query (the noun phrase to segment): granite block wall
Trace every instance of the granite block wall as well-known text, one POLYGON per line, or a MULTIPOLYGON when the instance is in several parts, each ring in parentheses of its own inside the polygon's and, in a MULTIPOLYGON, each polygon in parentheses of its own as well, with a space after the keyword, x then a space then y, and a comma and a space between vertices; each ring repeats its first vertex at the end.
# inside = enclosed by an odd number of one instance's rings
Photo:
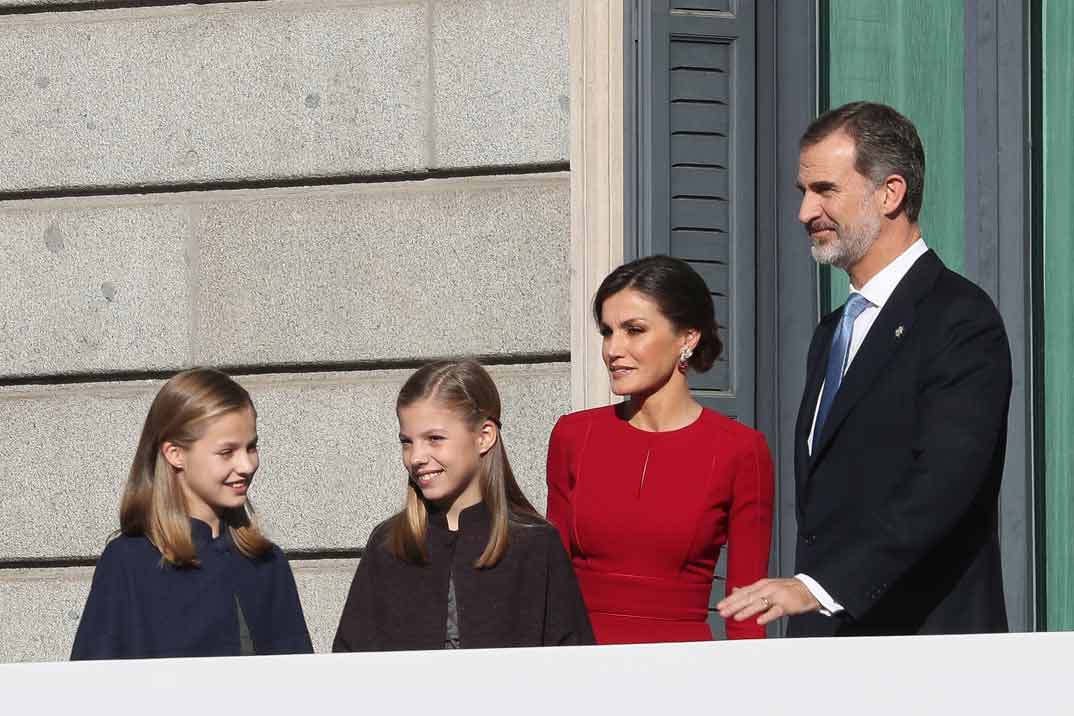
POLYGON ((259 410, 263 466, 250 493, 267 530, 290 555, 316 648, 328 650, 347 587, 370 529, 399 506, 403 484, 393 411, 395 392, 412 369, 432 357, 471 355, 488 362, 505 398, 504 439, 526 490, 537 505, 544 505, 543 464, 547 434, 569 404, 567 0, 278 0, 195 4, 0 0, 0 395, 0 656, 0 662, 66 659, 97 557, 117 520, 118 498, 149 401, 167 376, 193 364, 223 367, 250 389, 259 410))

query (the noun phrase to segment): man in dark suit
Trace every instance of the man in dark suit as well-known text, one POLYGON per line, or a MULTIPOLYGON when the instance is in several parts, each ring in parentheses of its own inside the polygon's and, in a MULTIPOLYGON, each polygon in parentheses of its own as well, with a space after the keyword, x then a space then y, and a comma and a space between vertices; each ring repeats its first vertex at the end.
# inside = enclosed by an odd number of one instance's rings
POLYGON ((980 288, 948 269, 925 244, 918 225, 924 182, 924 152, 913 123, 888 106, 855 102, 824 114, 812 123, 801 140, 798 185, 803 194, 799 217, 809 233, 815 260, 848 271, 852 290, 845 306, 822 319, 809 346, 806 387, 797 419, 795 464, 798 530, 795 578, 765 579, 736 591, 718 604, 722 616, 767 623, 788 615, 790 636, 1006 632, 997 517, 1012 377, 1009 347, 1002 321, 992 301, 980 288))

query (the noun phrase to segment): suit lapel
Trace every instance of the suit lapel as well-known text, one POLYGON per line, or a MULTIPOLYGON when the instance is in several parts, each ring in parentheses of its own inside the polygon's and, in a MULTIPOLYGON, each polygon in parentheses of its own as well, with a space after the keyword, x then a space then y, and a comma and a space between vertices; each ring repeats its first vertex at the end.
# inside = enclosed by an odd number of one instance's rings
POLYGON ((801 404, 798 413, 795 432, 796 487, 798 491, 798 505, 803 504, 803 492, 810 462, 808 443, 809 434, 826 370, 827 359, 832 339, 842 313, 842 308, 825 316, 815 331, 807 361, 806 383, 801 404))
POLYGON ((833 402, 821 435, 815 435, 810 467, 814 469, 849 413, 868 391, 884 367, 897 352, 912 330, 916 314, 917 303, 932 287, 944 265, 933 252, 929 251, 918 260, 900 282, 871 327, 866 338, 847 371, 833 402))

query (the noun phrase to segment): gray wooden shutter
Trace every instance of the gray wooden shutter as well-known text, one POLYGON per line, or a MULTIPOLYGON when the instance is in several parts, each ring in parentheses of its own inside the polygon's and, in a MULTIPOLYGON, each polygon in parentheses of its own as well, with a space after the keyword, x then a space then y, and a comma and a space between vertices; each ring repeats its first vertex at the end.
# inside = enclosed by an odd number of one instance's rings
POLYGON ((754 388, 755 302, 755 14, 752 0, 642 0, 638 7, 638 204, 638 255, 668 254, 688 261, 706 281, 712 293, 725 351, 715 366, 707 374, 692 376, 691 385, 701 403, 752 426, 755 418, 754 388))
MULTIPOLYGON (((637 86, 637 255, 667 254, 686 260, 705 280, 713 296, 715 312, 724 345, 724 355, 708 373, 691 377, 691 386, 699 402, 751 426, 755 424, 756 260, 755 220, 756 154, 755 138, 756 106, 755 8, 753 0, 638 0, 635 10, 637 86)), ((722 554, 710 600, 710 626, 717 639, 725 636, 723 620, 711 608, 724 594, 726 550, 722 554)))

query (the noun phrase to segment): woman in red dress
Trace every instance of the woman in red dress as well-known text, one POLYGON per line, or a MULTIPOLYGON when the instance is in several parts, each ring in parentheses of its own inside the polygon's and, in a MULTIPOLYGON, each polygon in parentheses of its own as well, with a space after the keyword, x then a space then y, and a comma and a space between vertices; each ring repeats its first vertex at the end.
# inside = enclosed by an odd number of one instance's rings
MULTIPOLYGON (((774 469, 763 435, 698 403, 689 391, 686 370, 708 371, 721 352, 711 295, 703 280, 687 263, 661 255, 626 263, 607 276, 594 297, 593 312, 603 338, 603 358, 610 375, 612 392, 629 398, 621 404, 567 414, 558 420, 550 439, 547 468, 549 521, 558 528, 575 568, 598 644, 711 640, 712 636, 706 620, 715 565, 722 547, 728 545, 726 591, 766 577, 771 537, 774 469)), ((754 621, 726 621, 728 638, 762 638, 765 629, 754 621)))

